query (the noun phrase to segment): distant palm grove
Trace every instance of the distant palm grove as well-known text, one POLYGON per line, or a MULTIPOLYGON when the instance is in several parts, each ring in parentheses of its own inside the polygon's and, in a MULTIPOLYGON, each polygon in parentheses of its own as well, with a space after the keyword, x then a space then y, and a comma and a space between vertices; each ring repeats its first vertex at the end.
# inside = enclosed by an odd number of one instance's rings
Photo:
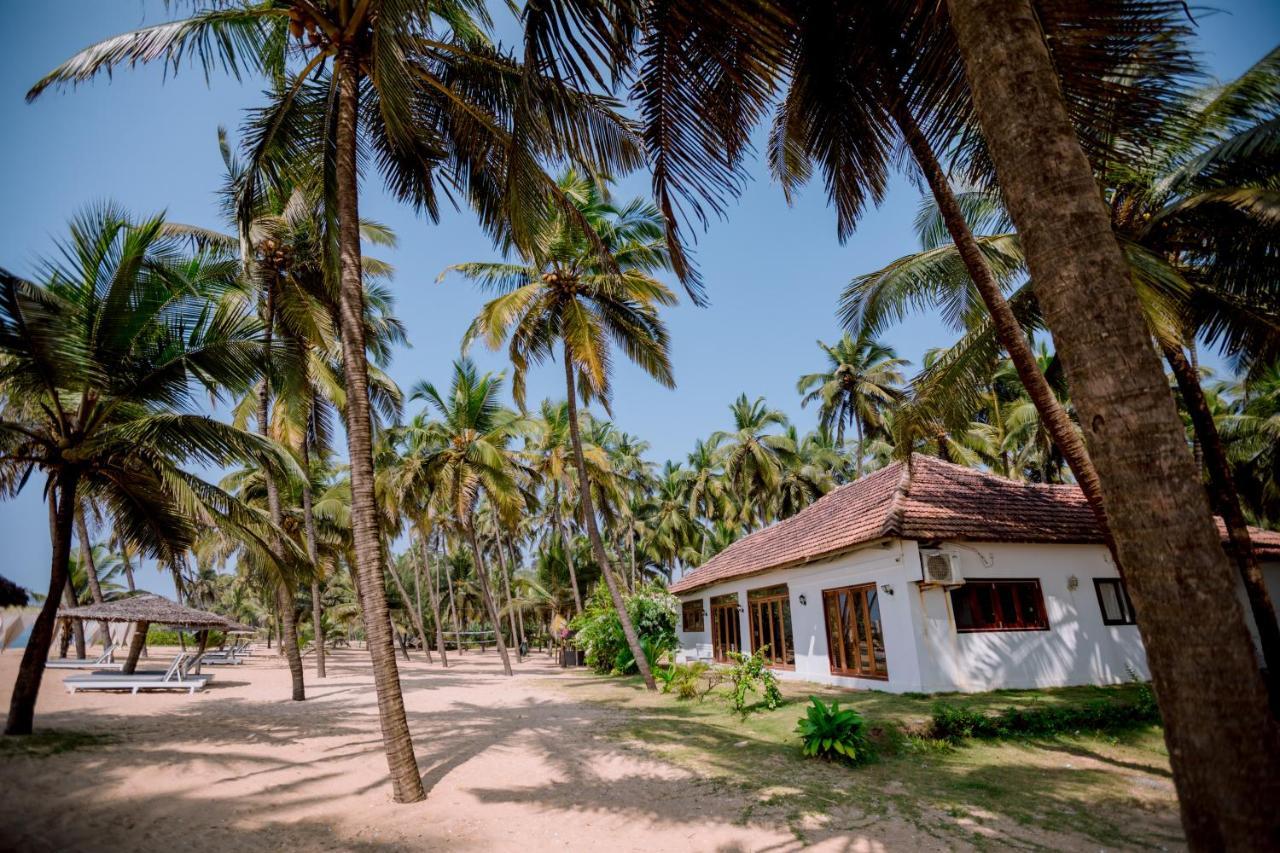
MULTIPOLYGON (((213 230, 110 202, 85 206, 26 276, 0 268, 0 484, 7 495, 40 488, 50 511, 51 572, 9 709, 6 733, 30 734, 46 657, 84 649, 82 629, 57 631, 56 607, 128 596, 144 561, 169 573, 182 601, 266 629, 290 664, 293 701, 325 673, 326 642, 367 642, 394 796, 404 803, 424 796, 398 679, 397 655, 447 661, 475 644, 495 647, 507 674, 593 603, 613 606, 634 666, 651 690, 655 679, 626 602, 663 586, 750 532, 794 515, 837 487, 918 452, 1027 482, 1080 484, 1131 592, 1163 714, 1187 834, 1194 847, 1264 847, 1280 833, 1279 629, 1249 541, 1248 524, 1280 530, 1280 49, 1231 82, 1211 83, 1196 63, 1183 4, 1142 0, 1042 4, 1031 0, 950 0, 944 4, 803 2, 530 2, 520 11, 521 44, 495 44, 485 5, 383 0, 205 0, 179 5, 187 17, 98 43, 32 83, 29 100, 144 62, 181 74, 235 72, 267 90, 237 132, 209 131, 227 166, 213 230), (842 240, 884 195, 891 170, 901 167, 926 193, 917 217, 919 252, 830 284, 831 326, 820 329, 791 401, 757 397, 748 377, 726 376, 722 427, 665 462, 612 416, 614 364, 625 359, 667 389, 681 378, 663 311, 684 298, 703 306, 716 278, 687 248, 698 225, 731 209, 763 128, 767 166, 786 194, 820 177, 842 240), (453 201, 473 208, 496 249, 426 273, 481 295, 454 362, 426 366, 413 387, 399 388, 385 369, 407 337, 394 303, 395 270, 378 255, 408 237, 360 215, 361 190, 373 181, 423 214, 421 241, 453 201), (956 337, 912 365, 886 343, 889 328, 916 310, 939 313, 956 337), (652 198, 618 198, 611 178, 643 168, 652 176, 652 198), (547 400, 526 399, 529 372, 548 372, 563 390, 547 400), (484 373, 468 356, 478 346, 502 353, 508 368, 484 373), (1242 582, 1261 639, 1258 659, 1235 591, 1242 582), (804 432, 782 409, 810 411, 817 428, 804 432), (1199 366, 1203 352, 1230 366, 1223 376, 1199 366)), ((110 100, 109 85, 67 96, 110 100)))

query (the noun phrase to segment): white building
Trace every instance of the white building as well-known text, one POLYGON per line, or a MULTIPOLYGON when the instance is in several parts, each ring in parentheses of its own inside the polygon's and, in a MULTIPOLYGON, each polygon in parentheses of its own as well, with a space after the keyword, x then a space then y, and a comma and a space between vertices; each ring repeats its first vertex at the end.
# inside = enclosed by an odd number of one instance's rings
MULTIPOLYGON (((984 691, 994 689, 1113 683, 1148 674, 1144 651, 1128 598, 1087 502, 1077 487, 1020 483, 918 454, 831 492, 798 515, 744 537, 670 587, 683 603, 680 639, 683 658, 725 661, 728 651, 751 651, 764 646, 780 677, 896 692, 984 691)), ((1254 542, 1273 601, 1280 601, 1280 534, 1254 530, 1254 542)))

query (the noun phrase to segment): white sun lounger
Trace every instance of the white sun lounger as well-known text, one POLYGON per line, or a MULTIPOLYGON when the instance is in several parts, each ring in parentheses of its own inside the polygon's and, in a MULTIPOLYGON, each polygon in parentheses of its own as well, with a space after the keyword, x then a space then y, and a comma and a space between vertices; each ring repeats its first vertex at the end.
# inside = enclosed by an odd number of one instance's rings
POLYGON ((90 674, 69 677, 63 681, 70 694, 82 690, 127 690, 136 695, 139 691, 183 689, 193 693, 204 688, 213 676, 190 674, 187 670, 193 656, 185 653, 179 653, 166 671, 139 671, 131 674, 109 671, 101 671, 90 674))
POLYGON ((201 664, 220 665, 234 665, 243 664, 246 658, 254 652, 251 644, 244 642, 237 642, 230 647, 211 650, 206 652, 201 659, 201 664))
POLYGON ((119 670, 123 668, 123 662, 114 662, 113 657, 117 646, 113 644, 106 647, 102 655, 94 659, 54 659, 46 661, 46 669, 83 669, 108 670, 119 670))

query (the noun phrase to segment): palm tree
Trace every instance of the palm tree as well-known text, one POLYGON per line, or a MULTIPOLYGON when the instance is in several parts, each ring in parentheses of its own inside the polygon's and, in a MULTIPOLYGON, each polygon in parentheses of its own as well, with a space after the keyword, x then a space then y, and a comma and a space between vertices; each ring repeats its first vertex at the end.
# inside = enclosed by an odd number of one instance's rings
POLYGON ((729 481, 738 505, 737 523, 748 531, 757 525, 769 523, 786 462, 797 451, 794 442, 788 435, 770 431, 777 428, 785 429, 790 424, 782 411, 769 408, 762 396, 750 402, 744 392, 729 406, 735 426, 733 430, 717 432, 711 436, 711 444, 723 447, 724 457, 723 466, 725 477, 729 481))
MULTIPOLYGON (((526 438, 525 463, 537 481, 551 492, 545 496, 544 504, 549 515, 551 526, 560 538, 573 594, 574 607, 577 614, 582 613, 582 595, 569 543, 569 526, 565 519, 563 508, 571 499, 575 486, 570 466, 573 449, 570 432, 568 403, 544 400, 540 407, 540 417, 533 419, 531 434, 526 438)), ((608 465, 595 446, 584 450, 584 458, 589 466, 608 465)))
POLYGON ((1066 363, 1069 381, 1101 480, 1112 531, 1135 605, 1162 704, 1188 839, 1193 846, 1257 846, 1280 833, 1280 815, 1262 803, 1261 791, 1275 791, 1280 737, 1235 596, 1236 580, 1223 551, 1158 358, 1150 347, 1149 331, 1091 168, 1072 126, 1035 8, 1029 0, 950 0, 947 5, 971 86, 975 110, 1010 213, 1016 224, 1047 324, 1066 363), (1186 630, 1206 600, 1222 601, 1224 610, 1208 629, 1189 636, 1186 630))
MULTIPOLYGON (((1229 461, 1201 389, 1199 377, 1182 345, 1203 331, 1222 344, 1233 357, 1267 365, 1276 355, 1280 318, 1268 293, 1275 274, 1276 233, 1269 216, 1258 207, 1276 170, 1247 153, 1267 132, 1280 51, 1275 50, 1231 84, 1186 96, 1182 120, 1145 141, 1154 154, 1141 166, 1125 163, 1101 175, 1108 187, 1113 230, 1118 234, 1152 333, 1173 373, 1194 427, 1199 462, 1207 465, 1214 507, 1223 517, 1259 635, 1268 671, 1280 670, 1280 629, 1253 550, 1229 461)), ((925 205, 917 222, 926 251, 898 260, 882 271, 857 278, 845 298, 868 307, 862 319, 874 325, 880 317, 901 314, 908 303, 937 302, 954 307, 968 290, 968 280, 954 265, 955 247, 939 242, 938 212, 925 205)), ((1022 245, 1003 207, 993 193, 974 192, 965 199, 967 217, 991 227, 995 233, 977 238, 980 246, 1011 274, 1026 269, 1022 245)), ((994 355, 992 337, 978 319, 944 364, 947 370, 922 382, 951 398, 973 396, 966 388, 994 355)), ((1033 328, 1043 322, 1029 281, 1012 298, 1021 322, 1033 328)), ((1270 679, 1273 704, 1280 710, 1280 680, 1270 679)), ((962 312, 950 306, 946 312, 954 317, 962 312)))
POLYGON ((834 429, 837 443, 843 445, 846 425, 854 425, 857 438, 857 456, 855 460, 855 477, 861 477, 864 451, 864 434, 883 425, 882 412, 900 400, 903 377, 901 369, 907 362, 897 357, 893 349, 868 335, 860 334, 856 339, 846 332, 833 347, 818 340, 818 346, 828 357, 828 371, 805 375, 797 382, 797 391, 804 395, 801 406, 820 401, 819 422, 825 429, 834 429))
POLYGON ((57 602, 67 584, 69 553, 76 510, 84 500, 105 507, 114 521, 115 535, 164 562, 174 562, 187 550, 202 525, 217 523, 262 546, 263 520, 222 491, 182 469, 182 463, 226 464, 234 460, 252 460, 285 477, 297 470, 272 442, 190 411, 198 390, 245 389, 254 378, 262 347, 259 326, 251 316, 213 308, 237 276, 234 262, 184 255, 176 239, 165 236, 161 217, 135 222, 109 203, 85 211, 72 221, 70 238, 60 244, 60 258, 39 265, 44 284, 34 284, 0 269, 0 357, 6 364, 6 379, 0 401, 0 479, 9 495, 19 491, 36 468, 45 473, 52 548, 50 587, 20 665, 5 730, 10 734, 28 734, 53 631, 57 602))
MULTIPOLYGON (((492 46, 483 34, 485 15, 472 7, 444 6, 423 0, 392 4, 375 0, 262 0, 232 7, 218 0, 202 0, 188 19, 151 26, 106 40, 84 50, 39 81, 27 95, 32 100, 49 86, 86 81, 121 64, 160 60, 177 72, 184 59, 197 61, 208 74, 217 66, 238 75, 242 68, 267 74, 272 84, 272 103, 254 117, 251 174, 279 172, 301 152, 326 159, 324 196, 337 226, 341 340, 348 401, 346 428, 353 493, 353 528, 361 604, 365 614, 385 745, 396 802, 415 802, 425 797, 404 712, 382 581, 383 561, 375 495, 359 225, 357 154, 371 148, 395 195, 436 217, 438 211, 437 182, 460 190, 480 214, 481 223, 494 234, 524 238, 553 204, 570 217, 575 211, 540 167, 542 159, 583 161, 605 172, 629 170, 640 164, 640 147, 612 100, 576 92, 542 65, 526 67, 492 46), (291 58, 301 67, 289 74, 291 58)), ((245 209, 252 208, 252 191, 243 195, 245 209)))
POLYGON ((666 328, 657 307, 674 304, 676 296, 652 274, 670 266, 660 213, 649 203, 636 199, 620 207, 613 205, 597 182, 571 170, 559 181, 562 192, 574 202, 575 216, 559 214, 543 220, 536 238, 520 245, 523 263, 469 263, 449 268, 501 294, 485 305, 469 330, 465 341, 481 337, 495 350, 509 339, 508 354, 515 368, 512 392, 523 409, 525 376, 529 365, 554 357, 558 343, 566 381, 569 430, 578 476, 582 520, 630 647, 648 689, 657 689, 625 606, 614 567, 599 532, 577 406, 597 398, 607 407, 611 395, 608 341, 611 337, 629 358, 666 387, 673 387, 666 328))
POLYGON ((513 674, 501 632, 501 624, 477 532, 477 506, 482 499, 499 510, 519 505, 522 497, 517 481, 518 470, 509 444, 526 425, 520 417, 501 406, 498 401, 503 378, 489 374, 480 375, 468 358, 454 362, 454 373, 449 391, 443 392, 431 383, 419 383, 414 389, 410 399, 424 400, 441 419, 430 422, 425 429, 434 442, 425 446, 420 475, 437 483, 437 490, 469 544, 485 612, 496 637, 496 644, 507 676, 513 674))
POLYGON ((1239 480, 1243 487, 1242 497, 1258 521, 1272 528, 1280 527, 1280 365, 1274 365, 1248 378, 1245 382, 1228 390, 1234 400, 1228 411, 1217 416, 1218 429, 1228 443, 1228 452, 1240 475, 1239 480))
POLYGON ((644 508, 648 529, 644 542, 645 548, 658 557, 669 581, 674 576, 678 561, 691 547, 695 550, 701 539, 701 529, 689 497, 690 471, 668 461, 656 478, 652 495, 648 499, 644 508))

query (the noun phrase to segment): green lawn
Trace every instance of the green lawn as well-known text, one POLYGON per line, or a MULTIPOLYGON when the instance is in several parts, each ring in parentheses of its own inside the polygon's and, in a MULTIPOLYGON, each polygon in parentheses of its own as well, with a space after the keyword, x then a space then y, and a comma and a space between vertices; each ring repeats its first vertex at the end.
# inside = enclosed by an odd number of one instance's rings
POLYGON ((946 846, 960 841, 980 847, 1075 848, 1168 848, 1182 845, 1176 802, 1161 730, 1151 725, 1113 736, 1083 733, 1044 739, 1008 741, 968 741, 957 748, 905 734, 925 723, 936 700, 983 710, 1047 703, 1081 703, 1103 697, 1134 698, 1134 686, 999 691, 985 694, 898 695, 867 691, 841 691, 810 684, 783 683, 786 704, 773 711, 759 709, 740 719, 715 692, 701 702, 643 691, 637 679, 589 677, 558 681, 575 699, 608 705, 618 712, 605 734, 627 746, 693 771, 700 785, 732 792, 747 803, 736 820, 788 826, 800 841, 813 842, 888 818, 908 822, 946 846), (811 694, 856 708, 866 719, 880 748, 879 761, 851 769, 801 757, 793 730, 811 694))

